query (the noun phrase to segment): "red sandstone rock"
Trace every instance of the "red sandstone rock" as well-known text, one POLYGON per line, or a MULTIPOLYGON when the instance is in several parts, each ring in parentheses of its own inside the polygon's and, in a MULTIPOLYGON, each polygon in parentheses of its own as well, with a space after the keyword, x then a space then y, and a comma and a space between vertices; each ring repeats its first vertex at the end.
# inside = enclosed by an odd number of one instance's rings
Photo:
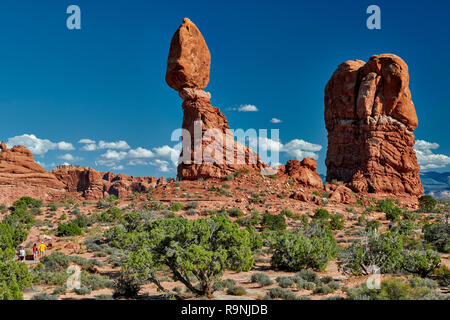
POLYGON ((325 88, 325 121, 328 132, 327 169, 327 181, 337 180, 345 182, 352 190, 360 192, 420 195, 424 192, 419 177, 419 168, 414 150, 414 135, 412 131, 417 127, 418 122, 408 85, 409 81, 408 68, 405 62, 395 55, 386 54, 371 57, 368 63, 358 60, 345 62, 338 67, 325 88))
POLYGON ((67 192, 78 193, 84 198, 88 200, 96 200, 104 198, 104 186, 101 173, 93 169, 86 167, 71 166, 67 165, 62 165, 53 170, 52 172, 58 180, 64 183, 67 192))
POLYGON ((229 131, 228 121, 218 108, 212 106, 210 101, 211 95, 203 90, 207 85, 209 80, 210 60, 210 53, 199 29, 186 17, 172 39, 167 66, 166 81, 168 85, 178 91, 180 96, 184 101, 182 105, 183 109, 183 121, 182 128, 188 130, 191 136, 183 140, 183 146, 190 146, 190 150, 183 150, 178 168, 178 177, 182 179, 194 180, 200 178, 222 178, 238 170, 246 170, 259 173, 262 167, 266 167, 258 157, 256 153, 249 148, 227 138, 229 131), (194 127, 195 123, 201 124, 201 135, 195 142, 195 132, 194 127), (215 129, 214 137, 204 136, 215 129), (240 156, 242 161, 237 160, 240 156))
POLYGON ((6 145, 2 142, 0 156, 0 203, 9 204, 23 196, 29 196, 47 201, 51 201, 64 195, 64 185, 52 174, 44 169, 34 161, 32 153, 23 146, 15 146, 11 149, 7 149, 6 145))
POLYGON ((317 164, 315 160, 311 158, 304 158, 301 162, 297 160, 289 160, 284 167, 284 173, 280 169, 280 174, 285 174, 294 179, 298 183, 302 185, 321 189, 323 188, 323 184, 322 180, 316 170, 317 164))
POLYGON ((193 22, 186 18, 184 18, 183 22, 174 35, 171 42, 167 64, 166 81, 170 87, 178 91, 185 87, 205 89, 209 81, 210 63, 211 58, 209 50, 201 33, 193 22))
POLYGON ((331 194, 328 200, 332 202, 343 203, 347 203, 354 202, 355 199, 353 199, 352 194, 352 190, 342 185, 343 186, 338 186, 331 194))

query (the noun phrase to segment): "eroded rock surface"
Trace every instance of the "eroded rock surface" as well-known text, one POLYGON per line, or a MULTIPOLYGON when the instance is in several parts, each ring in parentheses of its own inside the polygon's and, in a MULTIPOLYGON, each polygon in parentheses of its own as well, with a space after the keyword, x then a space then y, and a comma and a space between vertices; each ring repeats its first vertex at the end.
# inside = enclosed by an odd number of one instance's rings
POLYGON ((367 63, 360 60, 346 61, 339 66, 329 81, 325 89, 325 120, 328 133, 328 146, 326 162, 327 168, 327 181, 337 180, 345 182, 354 191, 358 192, 421 195, 423 191, 419 176, 419 167, 413 147, 415 142, 413 131, 419 124, 410 93, 408 67, 402 59, 392 54, 383 54, 371 57, 367 63))

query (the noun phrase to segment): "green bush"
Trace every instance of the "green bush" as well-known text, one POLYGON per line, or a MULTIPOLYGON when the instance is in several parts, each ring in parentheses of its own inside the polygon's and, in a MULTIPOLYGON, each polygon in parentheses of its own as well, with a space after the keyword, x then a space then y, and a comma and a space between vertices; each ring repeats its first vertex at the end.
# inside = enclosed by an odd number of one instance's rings
POLYGON ((248 231, 240 229, 238 224, 223 216, 191 220, 180 218, 163 219, 150 222, 146 225, 146 230, 142 237, 135 237, 129 245, 135 249, 130 252, 124 265, 123 269, 138 278, 153 282, 158 286, 160 284, 157 277, 156 270, 163 266, 169 268, 175 279, 182 281, 193 294, 211 296, 214 290, 214 283, 219 279, 225 269, 236 271, 249 271, 253 265, 254 261, 251 250, 253 243, 248 231), (193 280, 198 281, 198 286, 193 285, 193 280))
POLYGON ((279 287, 276 287, 269 290, 269 296, 273 299, 293 300, 297 300, 297 297, 291 290, 279 287))
POLYGON ((394 204, 394 201, 391 199, 386 199, 384 200, 379 200, 377 206, 377 210, 386 214, 386 219, 394 221, 395 220, 399 220, 399 219, 402 214, 402 209, 394 204))
POLYGON ((245 214, 238 208, 231 208, 227 210, 227 214, 228 213, 230 217, 241 217, 245 214))
POLYGON ((330 217, 330 212, 329 214, 328 210, 322 208, 318 208, 314 210, 315 215, 314 213, 313 219, 320 220, 328 220, 330 217))
POLYGON ((281 215, 274 215, 267 212, 265 212, 262 216, 261 226, 268 229, 273 230, 285 230, 286 228, 286 223, 284 217, 281 215))
POLYGON ((50 255, 42 257, 40 261, 45 271, 54 272, 58 272, 63 271, 67 269, 70 263, 70 260, 68 256, 61 252, 52 252, 50 255))
POLYGON ((324 270, 329 262, 336 256, 337 250, 337 245, 332 233, 329 229, 316 225, 297 230, 289 230, 276 236, 275 240, 271 248, 273 252, 271 263, 273 267, 293 271, 297 271, 306 268, 310 268, 324 270))
POLYGON ((116 298, 120 297, 133 298, 137 297, 140 292, 143 281, 138 278, 137 277, 127 273, 121 272, 121 273, 114 283, 114 290, 113 297, 116 298))
POLYGON ((227 291, 228 296, 229 295, 242 296, 246 294, 247 293, 245 289, 241 286, 237 286, 230 288, 227 291))
POLYGON ((379 228, 381 225, 381 223, 377 220, 372 220, 368 222, 367 222, 365 230, 367 231, 365 232, 372 232, 372 233, 379 230, 379 228))
POLYGON ((184 208, 183 204, 176 202, 172 203, 172 204, 170 208, 171 211, 176 212, 180 211, 180 210, 184 209, 184 208))
POLYGON ((58 226, 56 234, 58 237, 69 236, 73 236, 82 235, 82 231, 80 227, 75 223, 73 222, 69 222, 71 223, 58 223, 58 226))
POLYGON ((52 295, 45 293, 37 293, 30 299, 33 300, 57 300, 57 296, 56 295, 52 295))
POLYGON ((293 277, 283 276, 279 277, 277 277, 276 280, 278 283, 280 287, 284 288, 288 288, 293 286, 295 282, 293 277))
POLYGON ((450 253, 450 224, 444 223, 446 222, 441 222, 441 223, 425 225, 423 229, 425 241, 432 245, 440 252, 446 253, 450 253))
POLYGON ((419 198, 419 210, 422 212, 433 212, 434 208, 435 209, 437 202, 432 196, 428 195, 423 195, 423 196, 419 198))
POLYGON ((345 225, 345 220, 342 214, 334 214, 330 216, 330 220, 329 225, 332 230, 340 230, 344 229, 345 225))
POLYGON ((406 250, 403 254, 403 260, 404 258, 403 267, 408 272, 420 275, 421 277, 425 277, 429 275, 434 269, 438 267, 441 261, 441 258, 439 253, 432 250, 406 250))
POLYGON ((273 282, 271 278, 267 275, 263 273, 256 273, 251 276, 251 282, 253 283, 257 283, 262 287, 267 286, 273 284, 273 282))
POLYGON ((339 252, 338 261, 339 268, 345 272, 349 272, 356 275, 368 274, 368 269, 370 265, 377 265, 382 273, 392 273, 401 269, 403 265, 403 257, 402 253, 403 247, 403 241, 400 235, 395 232, 387 232, 378 236, 370 232, 367 239, 367 243, 363 244, 354 244, 349 247, 343 249, 339 252))

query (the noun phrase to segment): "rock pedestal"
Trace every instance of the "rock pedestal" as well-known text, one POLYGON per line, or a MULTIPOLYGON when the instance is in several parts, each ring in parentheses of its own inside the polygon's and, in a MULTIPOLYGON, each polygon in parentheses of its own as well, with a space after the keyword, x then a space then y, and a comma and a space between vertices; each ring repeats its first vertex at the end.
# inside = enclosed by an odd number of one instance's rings
POLYGON ((415 142, 413 131, 418 126, 418 121, 408 85, 409 81, 408 67, 402 59, 392 54, 382 54, 371 57, 367 63, 360 60, 347 61, 339 65, 325 88, 325 120, 328 133, 328 146, 326 162, 327 170, 327 181, 339 180, 346 183, 355 192, 402 194, 418 196, 424 193, 419 176, 419 167, 413 147, 415 142))

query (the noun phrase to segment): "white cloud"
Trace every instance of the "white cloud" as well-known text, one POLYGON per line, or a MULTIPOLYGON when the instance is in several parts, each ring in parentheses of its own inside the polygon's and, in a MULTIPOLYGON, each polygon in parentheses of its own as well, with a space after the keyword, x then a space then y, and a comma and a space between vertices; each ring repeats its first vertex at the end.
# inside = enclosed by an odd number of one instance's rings
POLYGON ((246 104, 244 105, 240 105, 240 107, 238 109, 239 112, 257 112, 258 110, 258 108, 254 105, 246 104))
POLYGON ((48 170, 50 170, 56 167, 56 163, 52 162, 53 163, 43 163, 45 162, 36 161, 36 163, 37 163, 43 167, 44 168, 48 170))
POLYGON ((153 152, 144 148, 140 147, 137 148, 132 150, 130 150, 128 151, 127 158, 131 159, 135 159, 150 158, 154 157, 154 156, 153 152))
MULTIPOLYGON (((307 142, 301 139, 295 139, 285 144, 283 144, 279 141, 274 140, 269 138, 262 137, 258 137, 258 151, 265 150, 272 152, 282 152, 291 157, 295 157, 296 159, 301 160, 306 157, 310 157, 317 160, 318 156, 317 152, 321 150, 323 146, 307 142)), ((255 137, 249 137, 251 147, 255 141, 255 137)))
POLYGON ((97 143, 93 140, 89 139, 82 139, 78 141, 78 143, 83 144, 93 144, 97 143))
POLYGON ((53 142, 47 139, 42 139, 38 138, 33 134, 22 134, 24 135, 8 138, 6 143, 9 149, 15 145, 22 145, 29 149, 33 154, 41 156, 45 155, 49 150, 62 150, 67 151, 76 149, 72 144, 64 141, 58 142, 53 142))
POLYGON ((107 142, 102 140, 97 143, 99 144, 95 144, 95 141, 88 139, 81 139, 79 143, 83 143, 85 144, 81 149, 81 150, 86 151, 94 151, 98 150, 107 149, 126 150, 131 148, 130 147, 127 142, 122 140, 114 142, 107 142))
POLYGON ((307 142, 301 139, 295 139, 285 144, 280 150, 288 155, 294 157, 299 160, 301 160, 306 157, 310 157, 317 160, 319 156, 315 153, 322 149, 322 146, 320 145, 307 142))
POLYGON ((71 162, 83 160, 83 158, 74 156, 72 154, 68 153, 66 153, 66 154, 58 156, 57 158, 67 161, 71 162))
POLYGON ((175 164, 177 163, 181 152, 181 147, 177 149, 171 147, 167 145, 165 145, 161 147, 153 148, 153 150, 155 153, 156 157, 162 158, 169 159, 175 164))
POLYGON ((416 140, 414 148, 420 168, 423 170, 443 168, 450 164, 450 157, 443 154, 436 154, 431 151, 437 149, 441 146, 437 143, 433 143, 422 140, 416 140))
POLYGON ((167 172, 171 171, 169 162, 164 160, 156 159, 154 160, 149 162, 149 165, 158 167, 158 170, 162 172, 167 172))
POLYGON ((128 153, 124 151, 118 151, 120 152, 113 150, 107 150, 105 153, 100 156, 101 159, 113 161, 119 161, 124 160, 127 156, 128 153))
POLYGON ((273 118, 269 121, 272 123, 277 124, 282 122, 283 121, 277 118, 273 118))

